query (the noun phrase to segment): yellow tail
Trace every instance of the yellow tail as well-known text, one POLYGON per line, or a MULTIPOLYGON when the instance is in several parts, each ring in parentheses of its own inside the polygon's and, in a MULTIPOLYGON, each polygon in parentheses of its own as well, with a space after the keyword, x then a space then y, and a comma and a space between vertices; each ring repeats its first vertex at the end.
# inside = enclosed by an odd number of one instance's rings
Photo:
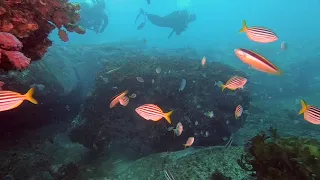
POLYGON ((221 86, 222 92, 225 90, 226 87, 223 83, 221 86))
POLYGON ((302 107, 300 111, 299 110, 299 115, 304 113, 308 108, 308 106, 304 100, 301 100, 301 105, 302 107))
POLYGON ((243 20, 243 25, 242 29, 239 30, 239 32, 246 32, 247 30, 246 20, 243 20))
POLYGON ((169 124, 171 124, 171 120, 170 117, 173 112, 173 110, 169 112, 164 114, 164 118, 168 121, 169 124))
POLYGON ((37 100, 32 97, 34 93, 35 89, 36 88, 30 88, 29 90, 25 95, 26 99, 32 103, 34 104, 38 104, 37 100))
POLYGON ((187 146, 187 144, 183 144, 184 148, 188 147, 187 146))

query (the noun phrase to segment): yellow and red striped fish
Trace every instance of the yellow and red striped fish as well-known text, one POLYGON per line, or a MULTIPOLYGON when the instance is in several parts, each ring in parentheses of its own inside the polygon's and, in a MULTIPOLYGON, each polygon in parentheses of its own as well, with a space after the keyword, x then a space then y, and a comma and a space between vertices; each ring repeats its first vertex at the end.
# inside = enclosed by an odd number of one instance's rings
POLYGON ((243 109, 241 105, 238 105, 235 110, 235 118, 237 119, 242 115, 243 109))
POLYGON ((109 106, 111 108, 115 107, 118 102, 119 104, 119 100, 125 96, 126 96, 126 95, 128 92, 128 90, 125 91, 119 94, 112 98, 112 100, 109 106))
POLYGON ((234 51, 236 55, 240 60, 249 65, 253 68, 260 71, 272 74, 280 75, 281 73, 280 69, 278 68, 264 57, 253 51, 241 48, 237 49, 234 50, 234 51))
POLYGON ((127 106, 129 102, 129 98, 127 96, 123 96, 123 97, 119 99, 119 103, 123 106, 127 106))
POLYGON ((301 105, 302 107, 299 113, 300 114, 304 114, 304 119, 309 122, 313 124, 320 124, 320 108, 314 106, 308 105, 307 104, 304 100, 301 100, 301 105))
POLYGON ((165 113, 161 110, 161 108, 156 105, 152 104, 145 104, 141 106, 140 106, 134 110, 140 115, 140 116, 147 120, 158 121, 163 118, 164 118, 171 124, 170 114, 171 115, 173 111, 173 110, 169 112, 165 113))
POLYGON ((23 100, 27 100, 34 104, 38 104, 37 100, 35 100, 32 96, 34 93, 35 89, 33 88, 31 88, 27 93, 23 95, 19 93, 11 91, 0 91, 0 112, 10 110, 15 108, 22 104, 23 100))
POLYGON ((257 42, 264 43, 268 43, 273 42, 277 40, 278 40, 278 38, 276 34, 271 30, 263 27, 256 27, 258 26, 252 27, 247 27, 246 22, 247 21, 243 20, 243 26, 241 30, 238 32, 246 32, 247 35, 250 40, 257 42))
POLYGON ((226 83, 227 84, 221 84, 222 91, 224 91, 225 88, 227 88, 231 90, 235 90, 239 88, 243 88, 247 81, 247 79, 243 77, 238 76, 234 76, 230 78, 226 83))

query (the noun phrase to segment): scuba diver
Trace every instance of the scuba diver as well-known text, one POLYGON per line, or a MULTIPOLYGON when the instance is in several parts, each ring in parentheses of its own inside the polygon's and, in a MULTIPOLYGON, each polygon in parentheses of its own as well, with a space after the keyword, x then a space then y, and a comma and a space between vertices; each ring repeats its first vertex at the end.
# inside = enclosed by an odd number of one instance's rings
POLYGON ((80 15, 81 18, 78 24, 79 25, 85 28, 93 31, 97 33, 101 33, 104 31, 108 24, 108 16, 105 11, 106 6, 104 0, 87 0, 79 5, 81 6, 80 15))
POLYGON ((141 14, 142 15, 144 16, 144 21, 137 27, 138 31, 144 27, 146 22, 148 21, 155 25, 159 27, 167 27, 172 28, 172 32, 169 34, 168 38, 170 38, 174 32, 178 35, 179 35, 188 28, 188 24, 196 20, 196 15, 193 13, 189 14, 187 10, 185 10, 175 11, 165 16, 161 17, 157 15, 147 13, 142 10, 144 9, 140 9, 140 13, 137 16, 135 22, 136 23, 141 14))

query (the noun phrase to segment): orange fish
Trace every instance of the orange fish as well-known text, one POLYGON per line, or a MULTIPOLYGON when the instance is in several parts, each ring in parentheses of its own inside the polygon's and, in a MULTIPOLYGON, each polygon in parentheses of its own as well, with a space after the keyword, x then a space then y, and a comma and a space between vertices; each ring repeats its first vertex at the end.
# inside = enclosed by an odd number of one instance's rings
POLYGON ((243 88, 247 81, 247 79, 243 77, 238 76, 234 76, 232 77, 227 81, 225 85, 223 84, 221 84, 222 91, 224 91, 225 88, 227 88, 231 90, 235 90, 239 88, 243 88))
POLYGON ((204 68, 205 68, 206 62, 206 57, 204 56, 201 61, 201 63, 203 67, 204 68))
POLYGON ((237 119, 242 115, 243 109, 241 105, 238 105, 235 110, 235 118, 237 119))
POLYGON ((140 116, 147 120, 158 121, 163 118, 165 118, 171 125, 171 121, 170 116, 171 115, 173 111, 172 111, 165 113, 161 110, 161 108, 156 105, 152 104, 147 104, 140 106, 134 110, 140 115, 140 116))
POLYGON ((128 104, 129 102, 129 98, 127 96, 123 96, 123 97, 119 99, 119 103, 123 106, 129 105, 128 104))
POLYGON ((253 68, 262 72, 264 72, 272 74, 280 75, 281 73, 280 69, 279 69, 273 64, 264 57, 255 52, 254 52, 250 50, 239 48, 240 49, 235 49, 234 51, 236 55, 240 60, 249 65, 253 68))
POLYGON ((37 100, 35 100, 32 96, 34 93, 35 89, 33 88, 31 88, 27 93, 23 95, 19 93, 11 91, 0 91, 0 112, 10 110, 15 108, 22 104, 23 100, 27 100, 34 104, 38 104, 37 100))
POLYGON ((304 119, 309 122, 313 124, 320 124, 320 108, 314 106, 308 105, 307 104, 304 100, 301 100, 301 105, 302 107, 299 113, 300 114, 304 114, 304 119))
POLYGON ((109 106, 111 108, 115 107, 118 102, 119 104, 119 100, 123 97, 126 96, 127 92, 128 94, 128 90, 125 91, 117 95, 113 98, 112 99, 112 100, 109 106))
POLYGON ((189 137, 185 145, 184 143, 183 145, 185 148, 191 146, 194 142, 194 137, 189 137))

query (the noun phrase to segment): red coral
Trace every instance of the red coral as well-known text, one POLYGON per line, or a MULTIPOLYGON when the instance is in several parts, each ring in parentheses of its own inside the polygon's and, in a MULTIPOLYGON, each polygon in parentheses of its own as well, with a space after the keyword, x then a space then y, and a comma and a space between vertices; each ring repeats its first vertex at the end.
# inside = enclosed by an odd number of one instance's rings
MULTIPOLYGON (((23 45, 22 49, 20 50, 25 56, 29 57, 33 61, 41 59, 46 52, 48 48, 53 43, 47 38, 51 31, 57 27, 59 28, 64 28, 70 32, 75 32, 81 34, 86 33, 82 28, 77 27, 76 23, 80 18, 79 12, 80 6, 68 2, 68 0, 0 0, 0 32, 11 33, 21 41, 23 45)), ((60 38, 64 41, 68 41, 68 36, 66 31, 59 31, 60 38)), ((3 52, 0 61, 5 57, 3 52)), ((0 36, 0 46, 3 39, 0 36)), ((4 68, 1 62, 0 69, 4 68)), ((12 49, 7 49, 5 50, 14 50, 12 49)), ((0 48, 5 48, 1 46, 0 48)))
POLYGON ((65 42, 66 42, 70 39, 69 38, 67 34, 64 30, 59 29, 59 30, 58 34, 61 40, 65 42))
POLYGON ((16 69, 20 70, 25 68, 29 66, 30 62, 31 59, 26 57, 25 55, 24 57, 24 54, 18 51, 8 51, 2 50, 2 52, 8 59, 16 69))
POLYGON ((0 48, 8 50, 12 50, 12 49, 16 50, 20 50, 22 47, 23 46, 21 42, 13 35, 9 33, 1 32, 0 33, 0 48))

